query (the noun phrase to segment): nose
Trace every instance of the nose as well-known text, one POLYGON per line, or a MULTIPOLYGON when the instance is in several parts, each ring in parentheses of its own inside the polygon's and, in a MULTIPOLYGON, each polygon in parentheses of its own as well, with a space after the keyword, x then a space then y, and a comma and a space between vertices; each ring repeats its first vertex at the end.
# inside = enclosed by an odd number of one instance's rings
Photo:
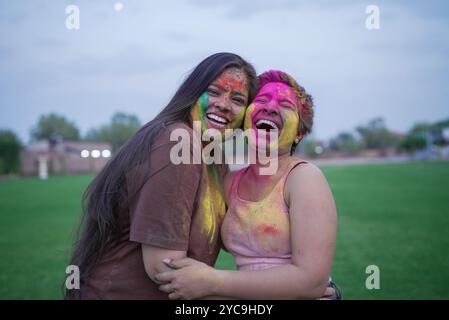
POLYGON ((220 111, 225 112, 227 111, 230 112, 232 108, 232 103, 230 95, 224 94, 219 97, 216 102, 216 106, 220 111))
POLYGON ((273 104, 265 104, 262 108, 262 110, 265 114, 275 116, 279 115, 279 111, 277 107, 272 105, 273 104))

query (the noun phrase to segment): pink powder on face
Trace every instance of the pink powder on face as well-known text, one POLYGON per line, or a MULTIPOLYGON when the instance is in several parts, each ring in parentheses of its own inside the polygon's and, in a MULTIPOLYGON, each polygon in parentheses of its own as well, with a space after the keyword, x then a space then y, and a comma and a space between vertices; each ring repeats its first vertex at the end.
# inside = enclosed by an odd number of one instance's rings
MULTIPOLYGON (((299 115, 298 100, 293 89, 287 84, 279 82, 269 82, 264 85, 255 98, 252 104, 249 108, 245 120, 245 129, 251 128, 256 129, 256 123, 261 119, 273 121, 277 126, 279 130, 277 132, 279 140, 278 147, 283 152, 290 152, 292 145, 297 134, 299 123, 299 115)), ((271 143, 268 134, 268 130, 265 134, 255 131, 255 145, 260 147, 271 143), (260 137, 265 138, 261 141, 265 140, 263 144, 259 140, 260 137)))
POLYGON ((280 108, 280 103, 283 101, 287 101, 295 106, 299 106, 297 98, 292 88, 287 85, 283 83, 277 82, 271 82, 264 85, 259 92, 255 98, 254 101, 256 108, 268 105, 270 107, 278 109, 280 108))

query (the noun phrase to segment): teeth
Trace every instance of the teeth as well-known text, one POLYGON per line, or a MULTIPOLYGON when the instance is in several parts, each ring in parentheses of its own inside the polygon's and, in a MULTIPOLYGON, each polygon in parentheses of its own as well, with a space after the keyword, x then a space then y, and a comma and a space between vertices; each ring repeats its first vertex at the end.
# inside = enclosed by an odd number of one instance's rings
POLYGON ((269 120, 263 119, 261 119, 257 121, 256 126, 263 124, 267 124, 274 128, 275 130, 279 130, 278 129, 277 125, 273 122, 269 120))
POLYGON ((209 114, 205 115, 210 119, 223 124, 227 124, 229 122, 224 118, 220 117, 214 114, 209 114))

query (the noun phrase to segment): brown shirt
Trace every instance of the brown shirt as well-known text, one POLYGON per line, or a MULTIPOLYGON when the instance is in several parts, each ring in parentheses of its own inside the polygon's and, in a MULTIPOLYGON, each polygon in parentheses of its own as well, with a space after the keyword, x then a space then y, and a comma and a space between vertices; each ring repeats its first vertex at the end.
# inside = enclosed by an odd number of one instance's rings
POLYGON ((81 299, 166 299, 167 295, 159 291, 156 285, 149 279, 144 267, 141 248, 141 243, 165 249, 187 251, 188 256, 213 266, 221 246, 220 229, 225 212, 222 190, 222 181, 225 166, 219 166, 200 164, 184 164, 174 165, 170 160, 170 150, 179 142, 170 140, 170 134, 174 129, 181 128, 186 129, 192 135, 192 129, 183 123, 176 123, 168 126, 161 132, 152 144, 150 156, 149 168, 135 168, 127 174, 127 186, 128 192, 136 190, 139 175, 149 172, 150 176, 130 206, 119 211, 120 231, 110 242, 105 253, 89 279, 81 284, 81 299))

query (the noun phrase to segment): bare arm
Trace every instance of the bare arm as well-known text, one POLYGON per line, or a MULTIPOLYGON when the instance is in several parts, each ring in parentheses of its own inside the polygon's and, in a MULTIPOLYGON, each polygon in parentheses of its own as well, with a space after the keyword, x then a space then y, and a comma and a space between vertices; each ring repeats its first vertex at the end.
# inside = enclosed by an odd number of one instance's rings
POLYGON ((164 281, 173 281, 168 289, 175 287, 180 289, 170 295, 171 298, 195 297, 207 295, 213 295, 245 299, 311 299, 321 297, 326 288, 330 273, 335 243, 337 218, 334 201, 326 180, 318 168, 312 165, 302 165, 295 168, 288 177, 285 189, 286 197, 290 205, 291 240, 292 244, 292 264, 272 268, 258 271, 239 271, 217 270, 203 266, 200 273, 196 264, 190 268, 186 258, 184 264, 180 261, 180 269, 170 273, 161 274, 164 281), (190 287, 184 292, 185 287, 190 287))
POLYGON ((186 257, 186 251, 178 251, 165 249, 147 245, 142 244, 142 253, 144 265, 147 274, 151 280, 157 284, 162 284, 163 282, 155 280, 155 275, 159 273, 172 270, 171 268, 166 265, 163 260, 169 259, 167 260, 181 259, 186 257))

